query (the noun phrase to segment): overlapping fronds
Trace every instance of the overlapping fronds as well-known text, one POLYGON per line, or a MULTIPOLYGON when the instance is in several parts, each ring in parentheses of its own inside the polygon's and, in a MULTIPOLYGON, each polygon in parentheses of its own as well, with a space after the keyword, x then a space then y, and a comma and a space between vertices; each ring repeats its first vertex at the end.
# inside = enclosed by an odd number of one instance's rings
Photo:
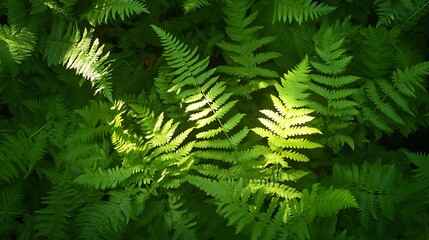
POLYGON ((378 16, 377 27, 389 25, 393 23, 416 23, 423 15, 429 11, 429 3, 425 0, 403 0, 399 1, 383 0, 375 0, 374 2, 375 10, 378 16))
MULTIPOLYGON (((119 102, 116 106, 118 113, 115 118, 111 123, 115 130, 112 134, 112 141, 116 150, 123 159, 121 168, 113 168, 105 171, 99 170, 97 180, 93 182, 89 181, 85 184, 103 188, 110 186, 115 186, 120 183, 141 186, 147 184, 155 183, 167 188, 177 188, 182 181, 183 175, 193 164, 193 158, 190 153, 196 142, 186 140, 193 129, 189 128, 178 134, 176 134, 179 124, 172 120, 164 121, 164 115, 154 116, 153 112, 142 106, 133 104, 128 107, 119 102), (124 118, 130 118, 135 120, 138 124, 137 126, 125 125, 124 118)), ((84 178, 90 180, 90 175, 83 175, 84 178)))
POLYGON ((27 176, 32 173, 33 169, 38 162, 43 159, 48 147, 47 141, 47 137, 44 131, 43 132, 44 127, 37 129, 26 128, 17 132, 15 135, 7 134, 1 135, 0 154, 0 163, 2 166, 0 169, 0 179, 5 182, 10 182, 27 176))
POLYGON ((197 141, 194 146, 202 150, 195 153, 195 156, 204 159, 213 159, 231 163, 243 158, 234 158, 234 156, 241 155, 236 152, 241 142, 247 135, 249 131, 247 127, 237 130, 236 128, 245 114, 238 113, 234 114, 230 112, 237 102, 237 100, 231 100, 232 94, 225 91, 226 87, 226 83, 222 81, 218 81, 218 77, 212 77, 216 69, 212 69, 206 70, 209 63, 208 57, 201 61, 196 53, 198 49, 190 50, 176 38, 157 27, 152 26, 160 37, 166 51, 164 54, 168 64, 171 69, 170 73, 171 79, 170 87, 168 91, 174 91, 178 100, 185 104, 185 111, 188 115, 189 120, 195 122, 195 126, 200 132, 196 135, 197 141))
POLYGON ((281 225, 287 217, 286 212, 286 205, 282 204, 278 198, 272 198, 269 202, 268 207, 264 207, 265 196, 263 188, 253 193, 250 186, 246 186, 242 179, 235 181, 214 181, 205 178, 193 176, 188 176, 188 181, 204 191, 215 199, 215 205, 217 205, 217 213, 228 220, 228 225, 234 225, 237 233, 243 232, 250 236, 250 239, 269 239, 276 238, 281 230, 281 225))
POLYGON ((367 82, 361 89, 361 93, 359 97, 360 103, 365 99, 366 104, 361 105, 364 118, 364 120, 368 121, 382 131, 390 133, 399 128, 405 134, 415 130, 415 126, 406 122, 415 116, 415 108, 408 103, 417 96, 416 92, 420 91, 426 93, 425 84, 423 81, 425 75, 429 74, 429 62, 423 62, 410 67, 403 70, 399 69, 393 72, 391 79, 379 78, 367 82))
MULTIPOLYGON (((339 186, 349 189, 356 197, 359 207, 359 218, 361 226, 365 229, 372 229, 375 227, 384 227, 378 223, 388 220, 393 221, 396 216, 398 209, 398 203, 405 197, 402 195, 404 191, 400 189, 403 177, 394 164, 386 164, 382 165, 380 160, 373 163, 364 162, 361 166, 354 164, 350 166, 334 165, 333 172, 333 181, 339 186)), ((384 229, 378 229, 379 234, 384 234, 384 229)))

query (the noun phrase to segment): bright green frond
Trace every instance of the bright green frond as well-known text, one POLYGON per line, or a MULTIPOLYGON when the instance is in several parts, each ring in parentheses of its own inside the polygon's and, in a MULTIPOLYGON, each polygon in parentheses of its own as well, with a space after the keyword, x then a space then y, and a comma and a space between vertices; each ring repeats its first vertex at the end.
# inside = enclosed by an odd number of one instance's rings
POLYGON ((61 64, 70 69, 74 69, 76 73, 82 76, 86 79, 90 81, 92 86, 95 87, 95 94, 101 93, 112 102, 112 85, 109 81, 111 76, 110 64, 109 53, 105 54, 103 52, 104 45, 100 45, 98 38, 94 39, 93 38, 94 29, 89 30, 85 29, 81 35, 79 31, 71 22, 67 27, 67 24, 63 22, 55 23, 47 42, 44 56, 47 60, 48 66, 53 65, 61 64))
MULTIPOLYGON (((32 32, 27 29, 23 28, 21 29, 14 25, 10 27, 6 25, 2 25, 4 26, 0 26, 0 48, 7 48, 10 55, 15 63, 19 64, 27 58, 32 55, 36 44, 36 35, 32 32)), ((0 61, 4 62, 8 62, 7 57, 9 56, 3 55, 0 51, 0 61)))

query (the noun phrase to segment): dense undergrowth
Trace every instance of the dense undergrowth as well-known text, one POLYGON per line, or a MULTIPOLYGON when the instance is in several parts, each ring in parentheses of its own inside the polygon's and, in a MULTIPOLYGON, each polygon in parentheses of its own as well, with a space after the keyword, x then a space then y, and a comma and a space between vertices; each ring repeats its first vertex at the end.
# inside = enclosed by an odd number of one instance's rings
POLYGON ((146 0, 5 0, 0 2, 0 239, 429 239, 429 156, 425 151, 429 118, 428 76, 429 72, 429 2, 425 0, 323 0, 146 0))

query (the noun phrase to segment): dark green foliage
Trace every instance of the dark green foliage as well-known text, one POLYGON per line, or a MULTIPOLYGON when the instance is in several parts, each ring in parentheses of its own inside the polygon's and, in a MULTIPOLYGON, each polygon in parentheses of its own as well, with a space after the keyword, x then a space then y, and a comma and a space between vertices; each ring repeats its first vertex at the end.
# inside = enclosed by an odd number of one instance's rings
POLYGON ((416 23, 424 14, 428 12, 429 3, 424 0, 403 0, 399 1, 383 0, 375 0, 374 3, 378 17, 377 26, 390 25, 394 22, 398 24, 405 24, 416 23))
POLYGON ((428 93, 429 59, 427 27, 429 4, 421 0, 364 0, 360 1, 262 0, 0 0, 0 239, 283 239, 429 239, 429 159, 426 150, 417 147, 425 144, 427 136, 414 145, 410 137, 426 133, 429 125, 429 100, 428 93))
POLYGON ((225 23, 227 24, 225 31, 232 42, 223 41, 217 44, 223 50, 225 59, 228 65, 222 65, 217 68, 220 73, 224 73, 233 76, 228 83, 231 87, 230 91, 240 95, 248 96, 253 92, 272 85, 273 79, 279 77, 275 71, 260 66, 266 63, 281 56, 278 52, 257 52, 255 51, 274 41, 275 37, 269 36, 260 38, 257 34, 264 26, 251 26, 258 15, 258 11, 252 12, 249 16, 247 13, 251 7, 251 1, 247 0, 240 0, 238 1, 229 1, 223 9, 225 16, 225 23))

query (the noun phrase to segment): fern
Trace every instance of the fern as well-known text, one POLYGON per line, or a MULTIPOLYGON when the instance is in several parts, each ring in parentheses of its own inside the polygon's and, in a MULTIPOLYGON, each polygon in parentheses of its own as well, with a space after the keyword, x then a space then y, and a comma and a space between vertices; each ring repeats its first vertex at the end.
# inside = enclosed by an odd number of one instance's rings
POLYGON ((415 111, 409 103, 416 97, 415 91, 421 91, 426 92, 423 82, 423 76, 429 74, 429 65, 427 62, 423 62, 405 69, 404 71, 399 69, 393 73, 391 77, 392 81, 390 82, 385 79, 375 79, 372 81, 366 83, 361 89, 361 96, 366 96, 368 100, 366 100, 367 104, 362 106, 364 119, 368 121, 382 131, 390 133, 395 129, 400 128, 405 135, 417 128, 411 124, 415 115, 415 111))
POLYGON ((366 50, 358 57, 362 64, 361 73, 365 78, 366 83, 360 88, 360 92, 354 96, 356 101, 361 107, 362 117, 360 121, 369 123, 377 128, 382 132, 391 133, 397 129, 406 135, 417 129, 415 117, 418 113, 417 108, 421 103, 417 100, 413 99, 418 91, 426 92, 422 77, 428 74, 427 69, 428 67, 427 62, 421 62, 414 65, 407 64, 404 68, 396 68, 395 63, 388 60, 395 57, 396 54, 401 54, 401 52, 396 52, 394 47, 388 48, 387 45, 396 46, 400 32, 396 28, 389 31, 382 27, 374 29, 370 27, 362 32, 364 37, 363 43, 366 50), (390 62, 386 64, 378 64, 381 62, 390 62), (410 105, 411 101, 415 103, 415 106, 410 105))
POLYGON ((116 18, 119 14, 120 19, 125 20, 125 18, 131 16, 129 15, 134 15, 143 13, 150 13, 145 3, 138 0, 107 0, 109 1, 101 0, 96 0, 93 4, 93 8, 87 12, 84 16, 90 23, 94 27, 103 23, 107 23, 111 19, 116 20, 116 18))
POLYGON ((182 7, 185 13, 185 14, 195 10, 202 7, 206 6, 210 6, 210 5, 209 1, 205 0, 184 0, 182 3, 182 7))
POLYGON ((411 170, 415 173, 415 177, 417 178, 426 184, 429 184, 429 176, 428 172, 429 166, 428 156, 422 153, 417 153, 405 152, 406 156, 417 166, 417 169, 411 170))
POLYGON ((346 39, 340 37, 340 33, 335 32, 333 28, 330 27, 326 28, 322 28, 314 38, 316 47, 316 52, 320 59, 319 61, 314 60, 310 62, 313 67, 320 74, 310 74, 312 80, 308 85, 311 102, 307 106, 323 117, 318 119, 326 137, 327 144, 337 152, 338 152, 345 143, 353 149, 355 145, 353 138, 349 137, 350 128, 355 118, 359 113, 357 109, 357 103, 350 97, 357 92, 357 88, 351 87, 361 78, 351 75, 346 75, 347 67, 352 60, 352 56, 346 56, 346 49, 344 47, 346 39), (324 126, 327 126, 326 130, 324 126))
POLYGON ((308 63, 306 59, 293 71, 288 73, 282 81, 282 85, 276 84, 275 86, 279 94, 279 98, 275 96, 271 96, 274 106, 277 111, 265 110, 260 111, 268 118, 259 118, 260 122, 266 127, 264 128, 259 127, 252 130, 262 137, 267 138, 268 142, 268 146, 262 146, 258 147, 263 151, 266 160, 266 164, 277 164, 283 167, 289 167, 286 159, 303 162, 308 161, 308 157, 290 149, 309 149, 321 147, 321 145, 300 137, 304 135, 320 134, 321 132, 315 128, 302 125, 314 119, 309 114, 313 111, 302 107, 307 104, 304 99, 307 95, 301 91, 306 91, 306 86, 302 83, 309 80, 305 73, 308 68, 308 63))
MULTIPOLYGON (((202 159, 211 159, 218 160, 229 163, 238 163, 242 157, 234 158, 236 156, 240 156, 239 146, 242 141, 248 134, 249 130, 245 127, 239 130, 235 129, 245 114, 230 112, 237 102, 236 100, 230 100, 232 93, 225 93, 226 85, 223 81, 218 81, 218 77, 212 77, 216 69, 205 70, 209 63, 208 57, 201 61, 198 60, 197 49, 190 50, 182 43, 171 35, 154 26, 153 27, 160 37, 166 51, 164 54, 171 69, 170 73, 172 77, 169 91, 176 91, 177 102, 186 106, 184 110, 189 116, 189 120, 195 122, 196 129, 201 129, 196 136, 197 140, 195 146, 199 151, 195 152, 195 157, 202 159)), ((255 156, 255 152, 251 153, 255 156)))
POLYGON ((361 29, 358 44, 362 46, 362 50, 358 56, 358 68, 359 76, 371 78, 377 78, 391 74, 394 69, 394 62, 390 60, 395 57, 395 47, 397 44, 400 32, 399 28, 392 28, 390 31, 383 27, 377 28, 370 27, 365 29, 361 29))
POLYGON ((45 197, 42 203, 48 206, 37 211, 35 228, 37 232, 34 237, 44 237, 56 239, 63 239, 70 234, 70 227, 69 227, 71 215, 75 208, 74 201, 76 196, 79 196, 79 192, 75 189, 69 186, 70 181, 67 174, 62 176, 62 179, 55 179, 56 184, 49 193, 49 196, 45 197))
POLYGON ((182 181, 183 174, 189 169, 193 162, 192 156, 190 154, 196 142, 184 142, 193 129, 191 128, 175 136, 175 133, 179 125, 171 120, 164 122, 164 118, 162 114, 157 117, 150 111, 138 105, 132 105, 127 111, 123 103, 118 103, 117 108, 118 114, 111 123, 115 130, 114 131, 111 138, 116 150, 121 156, 123 160, 123 167, 109 170, 106 172, 99 170, 99 174, 84 176, 77 180, 87 185, 98 187, 116 186, 120 183, 140 186, 148 184, 156 184, 166 188, 177 188, 182 181), (126 130, 123 124, 126 111, 128 116, 138 122, 140 126, 132 131, 126 130), (90 181, 90 176, 94 176, 99 181, 90 181))
POLYGON ((304 21, 316 19, 328 14, 334 10, 335 10, 335 7, 330 6, 323 3, 318 3, 311 0, 301 0, 297 1, 285 0, 274 0, 274 9, 273 22, 277 21, 281 21, 285 23, 288 21, 290 24, 293 20, 300 24, 304 21))
POLYGON ((5 46, 2 46, 8 48, 11 55, 15 63, 19 64, 27 58, 31 56, 34 50, 36 43, 36 38, 35 34, 28 30, 24 28, 20 29, 16 26, 12 25, 11 27, 4 25, 0 29, 0 39, 5 46))
POLYGON ((65 22, 60 22, 55 24, 47 41, 44 56, 47 60, 48 66, 60 64, 64 65, 66 68, 75 70, 77 74, 82 75, 83 77, 91 82, 92 86, 96 88, 95 93, 96 94, 100 92, 112 102, 112 94, 111 83, 109 82, 110 76, 110 62, 108 59, 109 53, 103 55, 104 44, 100 46, 99 39, 92 40, 94 30, 90 30, 84 29, 82 36, 71 22, 67 27, 65 22))
POLYGON ((279 204, 276 198, 272 199, 271 202, 266 210, 263 209, 263 205, 265 197, 262 190, 255 192, 256 196, 252 196, 250 188, 246 187, 242 179, 236 182, 228 181, 213 181, 203 178, 194 176, 190 176, 186 179, 192 184, 200 188, 215 199, 215 203, 217 206, 217 213, 228 219, 228 225, 236 225, 236 234, 247 230, 252 229, 252 232, 247 234, 251 235, 251 239, 263 239, 260 237, 265 237, 266 239, 270 239, 278 233, 279 229, 272 228, 271 218, 276 210, 280 210, 275 215, 279 221, 285 215, 285 209, 278 208, 279 204), (267 229, 273 230, 271 232, 267 231, 263 232, 267 229))
MULTIPOLYGON (((311 189, 304 189, 300 199, 294 199, 289 202, 290 217, 287 222, 287 226, 285 227, 284 234, 289 238, 310 239, 310 232, 315 231, 316 226, 312 226, 311 224, 318 220, 318 216, 327 219, 330 217, 335 217, 338 213, 341 210, 349 208, 358 208, 358 203, 350 191, 343 189, 336 189, 332 187, 327 189, 319 186, 321 184, 314 184, 311 189), (315 227, 309 230, 309 226, 315 227)), ((327 229, 322 229, 323 235, 327 235, 326 233, 327 229)), ((329 236, 327 237, 331 238, 334 236, 329 236)))
MULTIPOLYGON (((185 14, 187 14, 196 10, 203 7, 208 6, 212 6, 211 1, 205 0, 183 0, 181 6, 182 4, 182 8, 185 14)), ((223 3, 227 2, 227 0, 218 0, 215 2, 223 3)))
POLYGON ((19 224, 16 217, 24 215, 24 211, 23 204, 24 196, 22 186, 10 186, 6 187, 2 186, 2 190, 0 192, 0 237, 6 238, 6 236, 10 236, 14 233, 15 226, 19 224))
POLYGON ((46 135, 44 132, 44 126, 34 131, 32 128, 25 128, 17 132, 16 135, 11 135, 7 134, 2 135, 2 143, 0 146, 0 160, 2 167, 0 171, 1 180, 9 183, 17 179, 26 177, 31 174, 36 165, 45 155, 47 148, 47 140, 46 135))
POLYGON ((171 193, 168 198, 169 211, 165 215, 166 223, 170 229, 174 230, 172 238, 175 239, 187 239, 191 240, 194 239, 198 239, 196 234, 195 227, 197 224, 196 219, 196 213, 188 212, 190 209, 185 208, 186 200, 182 197, 176 193, 171 193))
POLYGON ((392 78, 394 85, 398 90, 402 94, 406 96, 416 98, 417 94, 416 93, 420 90, 426 93, 427 92, 425 83, 424 76, 429 75, 429 62, 425 61, 409 67, 405 68, 404 70, 398 69, 392 74, 392 78))
POLYGON ((222 65, 217 67, 218 71, 232 76, 233 78, 228 84, 232 86, 231 91, 241 95, 249 96, 249 94, 255 91, 268 86, 273 82, 272 78, 277 78, 278 74, 273 70, 262 67, 261 65, 281 56, 278 52, 256 52, 257 50, 274 41, 275 37, 267 36, 259 39, 256 33, 264 27, 260 26, 249 26, 254 22, 258 15, 257 11, 248 15, 247 13, 251 7, 251 1, 247 0, 241 0, 239 1, 229 1, 223 9, 225 16, 224 18, 227 25, 225 29, 227 34, 232 42, 223 41, 217 44, 220 48, 224 50, 224 57, 229 65, 222 65))
POLYGON ((359 207, 359 221, 363 228, 371 231, 375 231, 379 232, 379 237, 385 234, 384 227, 378 229, 374 229, 375 224, 379 224, 383 221, 393 221, 397 215, 398 206, 399 202, 403 200, 405 196, 400 194, 404 192, 400 190, 403 186, 401 184, 403 178, 401 173, 399 172, 394 164, 382 165, 380 160, 373 163, 364 162, 361 166, 354 165, 348 166, 334 165, 333 174, 333 181, 339 183, 339 186, 347 187, 355 194, 359 207))
POLYGON ((6 67, 5 71, 9 71, 12 75, 16 75, 18 70, 18 65, 28 58, 33 54, 36 43, 36 38, 35 33, 31 32, 31 30, 24 28, 20 28, 15 25, 10 26, 4 25, 0 27, 0 64, 6 67))
POLYGON ((78 168, 84 172, 91 170, 96 170, 99 168, 105 168, 112 162, 112 158, 109 157, 110 149, 110 138, 112 131, 109 124, 115 117, 115 113, 107 103, 99 101, 90 101, 87 105, 82 108, 75 110, 71 118, 71 122, 80 122, 78 126, 73 125, 67 128, 73 128, 73 131, 69 133, 67 138, 64 142, 62 146, 65 149, 59 155, 59 159, 78 168))
POLYGON ((77 217, 79 225, 78 225, 81 229, 79 239, 111 239, 120 237, 126 225, 130 220, 133 215, 131 200, 132 202, 131 196, 133 193, 132 189, 128 189, 128 191, 109 191, 109 201, 98 201, 91 204, 81 211, 80 215, 77 217))
POLYGON ((383 0, 375 0, 374 4, 376 8, 375 10, 378 16, 377 27, 382 26, 387 26, 393 23, 406 23, 417 22, 422 15, 423 17, 425 10, 429 3, 424 0, 403 0, 399 1, 383 0))

